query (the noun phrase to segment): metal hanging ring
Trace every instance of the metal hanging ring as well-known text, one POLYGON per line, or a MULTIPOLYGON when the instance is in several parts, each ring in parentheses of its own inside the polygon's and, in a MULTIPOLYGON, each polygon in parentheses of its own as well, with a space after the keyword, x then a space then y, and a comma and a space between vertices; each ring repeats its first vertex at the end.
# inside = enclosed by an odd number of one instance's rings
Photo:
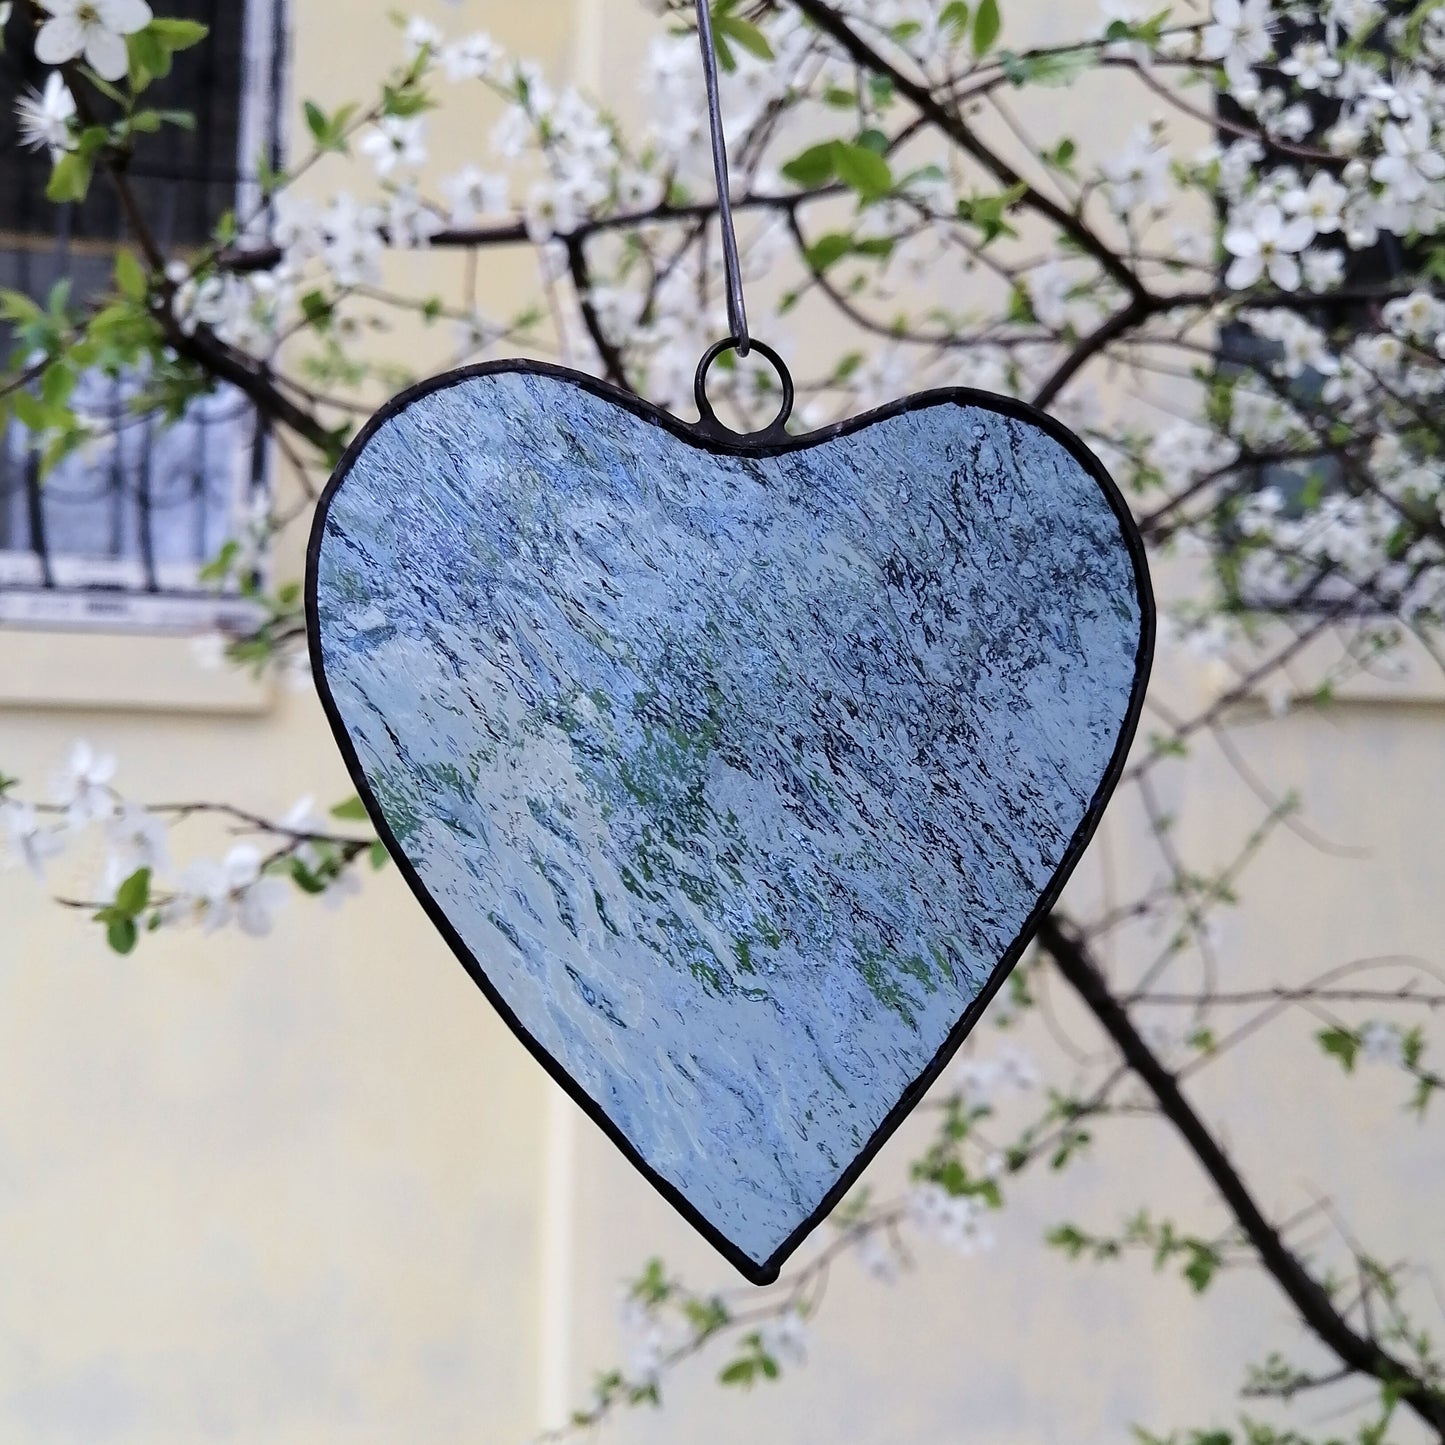
POLYGON ((707 435, 720 440, 777 441, 788 440, 787 423, 792 414, 795 398, 795 387, 790 371, 780 355, 768 344, 754 339, 750 347, 769 361, 778 374, 782 391, 782 404, 776 417, 763 429, 750 433, 738 433, 719 419, 707 395, 706 386, 708 374, 713 364, 725 351, 734 350, 740 355, 747 355, 740 337, 730 336, 709 347, 698 365, 694 386, 694 397, 700 416, 697 429, 707 435))

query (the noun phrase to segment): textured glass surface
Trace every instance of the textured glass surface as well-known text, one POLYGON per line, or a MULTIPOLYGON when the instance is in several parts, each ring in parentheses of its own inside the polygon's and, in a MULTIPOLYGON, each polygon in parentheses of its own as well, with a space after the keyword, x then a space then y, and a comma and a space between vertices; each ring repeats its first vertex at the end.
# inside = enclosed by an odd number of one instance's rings
POLYGON ((563 1066, 655 1170, 749 1258, 762 1264, 809 1217, 937 1051, 1021 930, 1104 779, 1128 710, 1143 624, 1130 555, 1104 493, 1061 444, 1027 422, 951 402, 923 406, 804 450, 764 459, 717 456, 560 377, 508 372, 465 379, 424 395, 380 426, 331 500, 316 567, 319 633, 326 680, 375 797, 416 873, 525 1029, 563 1066))

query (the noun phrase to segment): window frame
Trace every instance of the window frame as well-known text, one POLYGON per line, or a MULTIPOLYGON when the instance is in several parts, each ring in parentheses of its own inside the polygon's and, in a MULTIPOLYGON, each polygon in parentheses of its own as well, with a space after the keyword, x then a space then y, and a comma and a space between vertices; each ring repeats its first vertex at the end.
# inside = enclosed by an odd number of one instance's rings
MULTIPOLYGON (((150 562, 142 553, 104 557, 77 555, 35 545, 34 503, 30 503, 29 548, 0 548, 0 627, 30 626, 149 632, 243 631, 255 625, 258 613, 254 603, 207 585, 199 576, 208 559, 150 562)), ((287 140, 285 119, 290 77, 289 0, 239 0, 244 5, 234 206, 237 217, 253 218, 249 232, 264 235, 268 227, 260 181, 255 172, 255 158, 265 152, 273 169, 279 169, 287 140)), ((201 408, 224 396, 237 410, 237 416, 214 423, 237 430, 226 451, 236 460, 233 471, 217 488, 225 493, 231 527, 249 512, 258 497, 270 497, 274 453, 259 416, 232 391, 223 390, 200 401, 201 408)), ((260 557, 256 568, 264 575, 269 569, 269 558, 260 557)), ((9 443, 0 432, 0 447, 9 443)))

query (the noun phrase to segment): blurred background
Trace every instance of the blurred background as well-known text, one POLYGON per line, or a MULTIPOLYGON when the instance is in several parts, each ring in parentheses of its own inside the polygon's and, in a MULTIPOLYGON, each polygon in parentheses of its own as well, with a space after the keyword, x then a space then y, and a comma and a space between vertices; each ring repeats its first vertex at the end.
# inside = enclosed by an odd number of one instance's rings
MULTIPOLYGON (((624 1296, 651 1256, 705 1292, 739 1284, 526 1055, 440 942, 393 868, 370 873, 342 907, 295 901, 267 937, 165 929, 126 956, 108 951, 87 914, 55 899, 94 897, 106 850, 100 837, 76 844, 40 885, 21 865, 0 874, 0 1434, 17 1445, 177 1445, 231 1439, 290 1445, 527 1441, 589 1403, 594 1376, 636 1356, 624 1296)), ((974 1250, 919 1235, 890 1283, 849 1257, 833 1267, 797 1368, 751 1392, 718 1386, 719 1356, 685 1364, 669 1378, 663 1408, 623 1411, 601 1429, 603 1440, 879 1445, 893 1441, 1072 1442, 1230 1425, 1247 1367, 1294 1334, 1293 1313, 1260 1270, 1228 1271, 1202 1300, 1143 1246, 1114 1263, 1071 1262, 1042 1240, 1062 1223, 1107 1232, 1141 1206, 1211 1239, 1230 1223, 1186 1151, 1140 1109, 1068 1166, 1023 1177, 974 1250)), ((274 819, 308 797, 321 813, 353 791, 306 677, 230 666, 209 643, 237 602, 207 593, 196 571, 236 529, 236 489, 271 484, 266 439, 224 398, 171 431, 133 438, 124 465, 154 468, 158 524, 139 526, 118 463, 75 462, 43 501, 13 447, 0 504, 0 769, 43 789, 78 739, 119 760, 115 786, 151 803, 223 799, 274 819)), ((1190 856, 1226 857, 1258 823, 1253 776, 1304 800, 1309 833, 1282 832, 1250 867, 1245 904, 1214 924, 1215 990, 1296 985, 1347 959, 1437 956, 1445 915, 1438 820, 1445 797, 1445 677, 1409 642, 1388 674, 1359 671, 1308 708, 1333 660, 1303 646, 1280 675, 1231 701, 1231 758, 1206 750, 1162 781, 1156 801, 1190 856)), ((1190 1091, 1274 1217, 1318 1208, 1301 1248, 1345 1232, 1422 1262, 1414 1284, 1435 1291, 1445 1154, 1437 1122, 1404 1113, 1406 1091, 1392 1072, 1325 1068, 1316 1034, 1328 1018, 1245 1038, 1190 1091)), ((190 73, 202 127, 175 142, 193 187, 156 183, 147 203, 177 247, 202 240, 243 156, 305 135, 301 97, 334 110, 392 61, 399 33, 380 0, 216 0, 207 68, 190 73)), ((424 12, 439 25, 479 30, 625 116, 641 113, 650 46, 677 21, 628 0, 468 0, 424 12)), ((1076 1002, 1054 983, 1045 1008, 982 1024, 968 1052, 1004 1120, 1076 1078, 1102 1042, 1076 1002)), ((71 245, 25 181, 12 136, 0 199, 0 283, 43 297, 58 274, 97 287, 115 259, 101 219, 71 245)), ((384 285, 395 292, 471 292, 487 315, 547 301, 533 254, 523 247, 484 254, 388 253, 384 285)), ((1120 799, 1070 889, 1078 910, 1106 911, 1123 875, 1151 876, 1151 829, 1136 799, 1120 799)), ((1103 145, 1149 123, 1157 100, 1101 71, 1043 95, 1052 117, 1103 145)), ((1180 716, 1238 687, 1241 671, 1197 649, 1163 646, 1154 692, 1180 716)), ((485 99, 430 116, 429 146, 439 172, 480 159, 501 105, 485 99)), ((1099 28, 1093 0, 1005 7, 1015 47, 1099 28)), ((438 364, 435 337, 418 315, 346 344, 422 373, 438 364)), ((878 1194, 902 1191, 937 1119, 909 1123, 869 1170, 878 1194)), ((793 358, 836 353, 840 322, 806 308, 784 327, 793 358)), ((368 188, 369 162, 337 158, 315 195, 368 188)), ((275 576, 301 575, 303 526, 270 542, 275 576)), ((228 820, 199 817, 186 846, 225 850, 228 820)), ((1345 1397, 1300 1417, 1305 1435, 1328 1439, 1345 1397)), ((1190 585, 1188 559, 1160 561, 1160 593, 1190 585)), ((1178 148, 1211 138, 1205 115, 1175 121, 1178 148)), ((1188 1022, 1161 1010, 1159 1027, 1178 1047, 1188 1022)), ((1140 952, 1106 946, 1106 962, 1124 970, 1140 952)), ((963 285, 941 270, 909 285, 963 285)))

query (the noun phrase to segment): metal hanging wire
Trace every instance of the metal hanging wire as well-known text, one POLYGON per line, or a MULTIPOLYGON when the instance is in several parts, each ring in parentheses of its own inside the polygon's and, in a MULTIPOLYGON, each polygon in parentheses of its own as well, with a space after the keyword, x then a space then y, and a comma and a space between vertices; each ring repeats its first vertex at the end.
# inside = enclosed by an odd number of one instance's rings
POLYGON ((719 202, 719 213, 726 279, 729 326, 734 349, 739 356, 746 357, 751 350, 743 288, 742 271, 729 189, 729 168, 721 109, 719 75, 710 4, 710 0, 695 0, 706 85, 713 158, 719 202))

